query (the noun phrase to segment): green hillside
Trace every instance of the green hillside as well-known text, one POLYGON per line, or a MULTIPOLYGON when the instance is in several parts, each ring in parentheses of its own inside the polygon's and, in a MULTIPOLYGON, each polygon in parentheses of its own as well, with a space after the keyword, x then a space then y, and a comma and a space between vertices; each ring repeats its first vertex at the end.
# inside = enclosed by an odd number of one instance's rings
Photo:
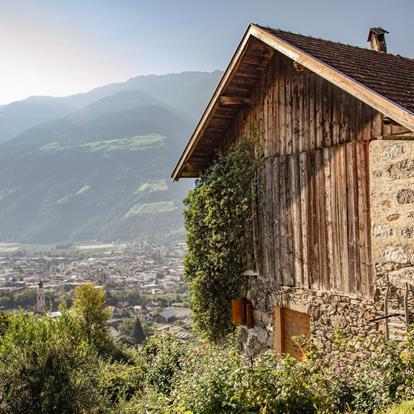
MULTIPOLYGON (((175 106, 173 101, 174 89, 171 85, 163 93, 162 84, 166 82, 163 77, 160 88, 155 88, 156 77, 150 77, 150 85, 143 91, 117 91, 65 116, 28 129, 0 145, 0 240, 30 243, 52 243, 69 240, 106 240, 148 238, 159 239, 183 233, 181 200, 192 183, 184 180, 179 183, 171 183, 169 176, 176 161, 194 127, 194 121, 191 115, 185 113, 181 104, 175 106), (155 96, 148 94, 151 89, 156 91, 155 96)), ((193 78, 187 73, 181 78, 175 74, 177 102, 182 102, 186 94, 189 102, 200 99, 200 77, 193 78)), ((211 76, 204 88, 212 93, 211 76)), ((206 105, 208 96, 206 92, 202 103, 206 105)))

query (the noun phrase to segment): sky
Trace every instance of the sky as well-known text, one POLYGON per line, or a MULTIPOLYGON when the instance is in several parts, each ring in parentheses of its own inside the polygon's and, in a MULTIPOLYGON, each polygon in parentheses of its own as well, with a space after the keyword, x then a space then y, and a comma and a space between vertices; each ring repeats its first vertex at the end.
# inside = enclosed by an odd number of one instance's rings
POLYGON ((209 71, 225 69, 249 23, 253 22, 295 32, 365 47, 369 27, 380 26, 388 30, 387 45, 390 53, 414 57, 412 18, 414 14, 414 0, 180 0, 0 0, 0 105, 35 95, 63 96, 86 91, 98 86, 146 74, 160 74, 194 70, 209 71))

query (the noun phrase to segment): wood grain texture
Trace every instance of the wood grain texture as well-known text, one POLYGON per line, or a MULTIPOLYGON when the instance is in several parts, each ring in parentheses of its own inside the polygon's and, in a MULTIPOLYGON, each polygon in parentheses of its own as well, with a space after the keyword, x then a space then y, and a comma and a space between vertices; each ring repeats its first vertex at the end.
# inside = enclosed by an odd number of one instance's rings
POLYGON ((261 224, 258 230, 259 244, 263 246, 262 265, 264 273, 281 285, 347 292, 368 296, 372 294, 373 279, 370 264, 369 206, 366 157, 363 142, 355 142, 282 157, 267 158, 263 170, 261 192, 261 224))

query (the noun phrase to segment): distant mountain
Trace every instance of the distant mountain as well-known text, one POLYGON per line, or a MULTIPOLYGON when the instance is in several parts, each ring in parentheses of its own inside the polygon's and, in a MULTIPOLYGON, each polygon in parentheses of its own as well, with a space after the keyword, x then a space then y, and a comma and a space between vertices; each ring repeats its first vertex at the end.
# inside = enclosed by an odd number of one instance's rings
POLYGON ((0 143, 18 135, 28 128, 59 118, 64 117, 72 112, 79 110, 105 97, 111 96, 119 92, 128 91, 138 91, 143 92, 167 105, 174 107, 176 111, 180 112, 194 122, 200 115, 205 106, 206 101, 217 84, 222 72, 216 71, 211 73, 207 72, 186 72, 178 74, 136 76, 124 82, 114 83, 96 88, 86 93, 77 94, 66 97, 49 97, 45 96, 33 97, 6 105, 0 107, 0 143))
MULTIPOLYGON (((62 105, 56 108, 55 115, 73 108, 65 115, 29 128, 0 145, 0 241, 16 241, 30 243, 51 243, 69 240, 121 240, 153 237, 160 238, 182 232, 182 198, 191 185, 190 181, 170 182, 170 173, 195 124, 195 117, 199 116, 218 81, 220 72, 208 73, 188 72, 188 73, 159 76, 137 77, 123 84, 108 85, 86 94, 65 98, 49 98, 62 105), (80 103, 89 101, 95 99, 82 108, 80 103)), ((44 106, 47 99, 40 99, 44 106)))

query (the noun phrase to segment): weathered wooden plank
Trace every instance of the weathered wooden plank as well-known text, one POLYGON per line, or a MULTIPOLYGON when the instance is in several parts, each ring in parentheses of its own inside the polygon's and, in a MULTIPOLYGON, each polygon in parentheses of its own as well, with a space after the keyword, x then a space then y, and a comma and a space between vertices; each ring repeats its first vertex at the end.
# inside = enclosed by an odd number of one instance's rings
POLYGON ((347 234, 348 230, 347 219, 347 210, 346 187, 346 166, 345 147, 342 145, 338 147, 338 167, 337 171, 338 183, 337 201, 338 213, 338 225, 340 249, 341 255, 340 255, 342 282, 341 290, 348 292, 350 292, 349 276, 348 269, 348 238, 347 234))
POLYGON ((279 137, 278 143, 279 149, 278 154, 282 156, 286 154, 286 142, 285 138, 286 130, 286 121, 285 88, 285 81, 286 77, 283 69, 285 65, 283 65, 283 59, 280 62, 280 70, 278 78, 278 113, 279 125, 278 123, 279 137))
POLYGON ((370 233, 369 204, 368 177, 367 170, 368 170, 368 166, 364 147, 369 145, 366 143, 361 143, 356 143, 356 156, 358 168, 358 196, 359 224, 360 259, 361 287, 360 292, 365 295, 373 295, 370 242, 370 233))
POLYGON ((286 181, 286 157, 281 157, 279 165, 279 186, 280 190, 279 194, 280 198, 280 235, 281 239, 280 260, 280 264, 282 273, 282 277, 283 285, 289 285, 290 279, 288 265, 288 256, 289 254, 287 240, 286 241, 288 228, 286 224, 287 210, 286 206, 287 202, 287 193, 288 189, 286 181))
POLYGON ((329 289, 329 278, 327 266, 327 254, 326 231, 325 193, 324 186, 325 185, 323 151, 318 149, 315 153, 316 163, 316 202, 317 220, 318 248, 319 274, 319 286, 325 289, 329 289))
POLYGON ((273 218, 274 252, 275 279, 278 284, 283 285, 282 258, 281 246, 283 242, 281 235, 281 206, 280 199, 281 201, 280 192, 281 191, 280 184, 280 174, 281 166, 280 168, 281 158, 274 158, 273 167, 273 218))
POLYGON ((292 78, 291 88, 292 96, 292 154, 299 153, 299 143, 300 127, 298 114, 299 112, 299 101, 298 84, 298 80, 296 74, 292 78))
POLYGON ((360 286, 359 267, 359 247, 358 224, 358 191, 356 179, 357 172, 356 169, 356 163, 355 144, 351 142, 345 145, 346 153, 346 175, 347 197, 348 227, 348 249, 349 253, 348 266, 349 284, 351 292, 352 290, 359 291, 360 286))
POLYGON ((308 218, 309 214, 308 197, 309 189, 308 184, 308 178, 307 153, 299 153, 299 169, 300 167, 299 175, 300 195, 301 215, 300 213, 301 223, 302 246, 303 268, 303 276, 302 280, 303 286, 307 288, 310 287, 309 278, 309 268, 308 239, 308 218))
POLYGON ((273 223, 273 181, 272 176, 273 172, 273 168, 272 157, 266 160, 265 170, 266 178, 266 233, 266 237, 267 273, 273 280, 275 276, 274 257, 274 246, 273 223))
POLYGON ((292 73, 293 69, 291 65, 287 65, 286 69, 285 88, 285 116, 286 114, 285 123, 285 130, 284 132, 285 136, 284 141, 285 139, 285 154, 292 154, 293 152, 292 131, 293 127, 292 110, 292 73))
POLYGON ((303 256, 302 239, 301 228, 302 230, 301 221, 301 210, 300 187, 300 183, 299 178, 300 174, 299 155, 295 154, 290 157, 290 162, 292 185, 292 199, 291 203, 292 219, 293 248, 294 274, 295 286, 304 286, 303 277, 303 256))
POLYGON ((339 154, 337 146, 329 149, 330 157, 330 208, 331 226, 332 248, 332 274, 333 272, 332 280, 333 284, 332 285, 335 290, 342 290, 343 283, 342 279, 341 262, 341 255, 339 231, 338 224, 339 226, 338 187, 338 164, 339 154))
POLYGON ((307 83, 307 115, 309 147, 311 150, 316 148, 315 119, 315 78, 313 73, 309 73, 307 83))
POLYGON ((263 192, 262 173, 262 169, 260 169, 259 173, 259 190, 257 193, 257 201, 256 205, 257 219, 257 266, 259 274, 264 275, 264 259, 263 246, 264 222, 263 224, 264 218, 263 199, 264 197, 263 192))
POLYGON ((318 249, 318 227, 319 225, 317 219, 318 218, 317 211, 317 176, 315 150, 311 150, 309 154, 308 172, 309 176, 308 189, 308 205, 309 209, 308 214, 309 214, 308 221, 308 249, 310 273, 310 286, 316 289, 320 288, 319 252, 318 249))
POLYGON ((336 144, 335 137, 333 136, 332 123, 332 110, 333 112, 332 103, 332 86, 323 81, 322 93, 323 109, 323 125, 322 125, 324 140, 324 146, 328 147, 336 144))
POLYGON ((332 158, 331 156, 332 152, 332 148, 324 148, 323 151, 324 175, 324 193, 325 201, 326 223, 326 252, 328 284, 330 289, 335 289, 335 274, 333 262, 334 261, 333 244, 332 207, 332 191, 331 178, 332 180, 331 171, 332 158))

